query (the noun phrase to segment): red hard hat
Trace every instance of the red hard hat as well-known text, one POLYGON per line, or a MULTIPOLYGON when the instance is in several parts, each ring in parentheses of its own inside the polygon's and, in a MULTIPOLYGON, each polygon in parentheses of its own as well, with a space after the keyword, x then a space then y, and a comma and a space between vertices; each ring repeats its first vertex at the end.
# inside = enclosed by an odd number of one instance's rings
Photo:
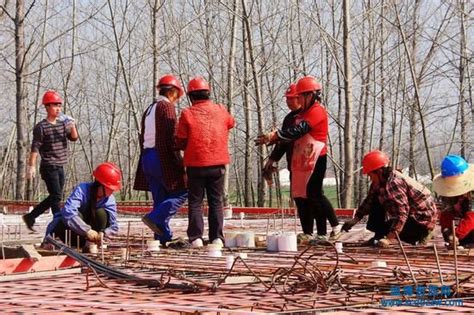
POLYGON ((109 162, 105 162, 100 164, 99 164, 93 172, 93 175, 99 183, 108 188, 112 190, 116 191, 120 190, 122 186, 121 179, 121 172, 118 166, 113 163, 109 162))
POLYGON ((363 170, 363 174, 367 174, 373 171, 385 166, 389 164, 389 162, 390 162, 388 157, 385 153, 378 150, 373 150, 365 155, 362 161, 363 170))
POLYGON ((208 83, 204 78, 200 77, 196 77, 192 79, 191 79, 188 84, 187 91, 188 93, 196 91, 210 91, 210 87, 208 83))
POLYGON ((42 103, 43 105, 54 104, 59 104, 63 103, 63 101, 62 99, 56 91, 52 90, 49 90, 45 92, 43 96, 42 103))
POLYGON ((290 85, 286 91, 285 96, 287 98, 293 98, 298 96, 296 92, 296 84, 292 84, 294 83, 290 84, 290 85))
POLYGON ((179 98, 180 97, 184 95, 184 91, 179 81, 174 75, 169 74, 161 77, 157 85, 157 87, 158 89, 163 86, 172 86, 178 89, 179 94, 179 98))
POLYGON ((318 90, 321 90, 321 84, 317 82, 316 78, 312 76, 306 76, 298 80, 298 81, 296 85, 296 92, 298 95, 306 92, 310 92, 318 90))

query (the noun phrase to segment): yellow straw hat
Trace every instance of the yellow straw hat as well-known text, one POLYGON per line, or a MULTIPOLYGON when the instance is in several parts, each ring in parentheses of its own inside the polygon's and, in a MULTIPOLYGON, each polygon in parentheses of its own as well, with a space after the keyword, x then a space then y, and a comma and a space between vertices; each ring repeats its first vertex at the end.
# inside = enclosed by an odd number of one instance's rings
POLYGON ((452 176, 442 176, 442 174, 437 174, 433 180, 433 189, 438 195, 448 197, 458 196, 474 190, 474 164, 469 164, 468 169, 463 173, 458 175, 452 176))

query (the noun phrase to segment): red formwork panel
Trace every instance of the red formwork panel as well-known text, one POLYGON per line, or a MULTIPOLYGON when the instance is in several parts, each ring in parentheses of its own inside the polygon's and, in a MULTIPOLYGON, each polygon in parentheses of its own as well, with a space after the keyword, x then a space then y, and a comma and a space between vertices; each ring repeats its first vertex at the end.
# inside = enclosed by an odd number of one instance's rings
MULTIPOLYGON (((255 215, 267 215, 276 214, 295 215, 295 208, 291 207, 287 208, 269 207, 232 207, 233 214, 240 213, 255 215)), ((149 212, 152 208, 152 201, 129 201, 125 202, 117 202, 118 212, 123 214, 138 215, 149 212)), ((0 210, 5 206, 8 213, 17 213, 19 214, 28 212, 29 208, 39 203, 37 202, 31 201, 0 200, 0 210)), ((337 216, 346 217, 352 217, 356 209, 351 209, 337 208, 335 210, 337 216)), ((186 214, 188 211, 188 207, 183 207, 178 211, 182 214, 186 214)))
POLYGON ((36 260, 28 258, 16 258, 10 259, 0 260, 0 275, 6 275, 19 273, 34 272, 51 271, 79 266, 79 263, 73 259, 69 257, 64 255, 58 256, 50 256, 42 257, 36 260))

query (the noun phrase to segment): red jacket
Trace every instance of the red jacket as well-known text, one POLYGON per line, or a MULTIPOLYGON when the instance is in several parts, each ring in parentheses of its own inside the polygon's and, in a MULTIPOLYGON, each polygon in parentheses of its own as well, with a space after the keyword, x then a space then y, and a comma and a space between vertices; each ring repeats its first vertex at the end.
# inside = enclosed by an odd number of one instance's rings
POLYGON ((458 225, 455 230, 456 237, 461 240, 470 234, 474 229, 474 209, 472 209, 472 197, 471 193, 460 196, 452 197, 442 197, 443 210, 440 216, 440 223, 442 230, 448 228, 450 231, 452 228, 452 223, 455 218, 460 218, 458 225))
POLYGON ((176 135, 178 147, 184 150, 184 166, 199 167, 221 165, 230 164, 230 157, 228 147, 229 130, 235 126, 235 120, 228 112, 224 106, 216 104, 209 100, 194 101, 192 106, 184 109, 180 116, 176 135))
MULTIPOLYGON (((317 102, 305 111, 301 112, 299 115, 301 119, 307 121, 311 128, 309 133, 314 139, 322 142, 327 144, 328 134, 328 115, 325 108, 317 102)), ((327 145, 321 150, 320 156, 327 155, 327 145)))

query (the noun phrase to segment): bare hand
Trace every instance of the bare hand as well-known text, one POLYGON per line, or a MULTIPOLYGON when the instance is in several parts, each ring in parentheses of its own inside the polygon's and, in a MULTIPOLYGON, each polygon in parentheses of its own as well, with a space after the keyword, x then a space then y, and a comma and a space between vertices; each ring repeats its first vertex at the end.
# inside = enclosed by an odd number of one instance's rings
POLYGON ((255 146, 259 146, 265 144, 272 144, 276 143, 278 139, 278 135, 276 131, 271 131, 271 132, 259 135, 254 141, 255 146))
POLYGON ((36 170, 35 166, 31 166, 29 165, 27 166, 26 175, 26 179, 29 179, 30 180, 34 178, 36 174, 36 170))

